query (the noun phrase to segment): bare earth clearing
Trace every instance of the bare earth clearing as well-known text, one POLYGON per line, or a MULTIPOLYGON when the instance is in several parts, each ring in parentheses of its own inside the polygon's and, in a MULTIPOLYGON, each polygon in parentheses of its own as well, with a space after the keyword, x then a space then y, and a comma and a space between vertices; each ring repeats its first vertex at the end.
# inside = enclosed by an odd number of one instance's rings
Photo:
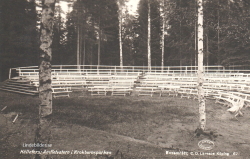
MULTIPOLYGON (((54 99, 53 104, 53 111, 51 127, 52 135, 50 141, 52 147, 46 150, 69 151, 74 154, 62 155, 51 155, 50 158, 66 158, 70 159, 79 158, 133 158, 137 159, 142 158, 219 158, 246 159, 250 158, 250 137, 249 133, 250 115, 249 108, 243 108, 244 117, 238 117, 239 121, 233 119, 233 115, 226 112, 227 108, 215 103, 214 100, 206 100, 207 124, 207 129, 221 135, 213 139, 215 145, 212 150, 204 150, 198 147, 198 142, 203 139, 210 139, 206 136, 194 137, 194 131, 198 125, 198 104, 197 100, 166 97, 150 97, 146 96, 142 97, 133 96, 127 97, 110 97, 90 96, 78 97, 80 94, 72 94, 71 98, 62 98, 54 99), (81 152, 98 151, 104 151, 111 152, 111 155, 96 155, 76 154, 81 152), (179 154, 166 154, 166 151, 174 153, 177 152, 187 152, 188 156, 179 154), (215 155, 209 155, 204 153, 215 153, 215 155)), ((22 150, 31 150, 35 148, 24 147, 23 144, 34 143, 34 139, 36 127, 39 101, 37 97, 24 96, 0 91, 0 110, 5 106, 9 106, 0 114, 0 158, 7 159, 26 159, 33 158, 35 155, 25 154, 20 154, 22 150), (15 124, 11 123, 18 112, 19 116, 15 124)))

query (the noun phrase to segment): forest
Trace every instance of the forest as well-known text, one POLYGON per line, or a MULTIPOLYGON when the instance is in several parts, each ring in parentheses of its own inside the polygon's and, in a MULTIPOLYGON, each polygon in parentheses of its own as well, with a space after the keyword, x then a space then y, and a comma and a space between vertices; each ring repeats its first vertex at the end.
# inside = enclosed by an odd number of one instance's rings
MULTIPOLYGON (((148 66, 148 54, 150 45, 151 59, 151 66, 197 66, 197 25, 197 0, 140 0, 138 6, 136 14, 129 14, 129 10, 126 4, 127 0, 59 0, 68 2, 72 9, 65 13, 57 0, 55 11, 52 50, 52 65, 99 65, 148 66), (66 15, 64 19, 62 13, 66 15)), ((249 65, 250 57, 250 8, 248 0, 203 0, 204 18, 204 65, 221 65, 225 66, 234 65, 249 65)), ((0 81, 7 79, 9 68, 27 66, 39 66, 40 38, 41 1, 37 0, 5 0, 0 2, 0 69, 0 81)))

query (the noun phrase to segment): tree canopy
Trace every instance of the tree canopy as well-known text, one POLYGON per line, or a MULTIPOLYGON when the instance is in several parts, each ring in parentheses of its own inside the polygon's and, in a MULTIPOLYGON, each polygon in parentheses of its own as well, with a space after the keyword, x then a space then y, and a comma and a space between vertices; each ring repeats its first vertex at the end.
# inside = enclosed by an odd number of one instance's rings
MULTIPOLYGON (((80 58, 81 64, 93 65, 97 65, 99 60, 99 65, 120 65, 119 34, 119 5, 118 0, 78 0, 71 1, 72 7, 66 15, 65 21, 62 17, 63 10, 59 3, 56 6, 53 45, 52 43, 53 53, 52 65, 56 65, 77 64, 77 49, 80 53, 80 58)), ((246 0, 204 0, 204 63, 211 65, 248 65, 250 58, 249 54, 250 50, 250 13, 249 2, 246 0)), ((149 0, 150 5, 151 33, 151 50, 152 66, 161 66, 162 55, 161 50, 161 44, 162 34, 164 34, 164 64, 167 66, 186 65, 195 66, 197 59, 196 37, 197 21, 197 5, 195 0, 165 0, 165 20, 163 21, 161 9, 162 0, 149 0), (164 33, 162 30, 163 22, 165 23, 164 33)), ((39 49, 39 38, 40 26, 39 20, 40 14, 39 9, 39 3, 34 0, 9 0, 0 2, 1 12, 0 27, 1 39, 0 43, 1 47, 0 51, 1 67, 1 81, 8 78, 8 68, 34 65, 38 65, 39 49)), ((147 65, 148 10, 148 0, 140 0, 138 6, 137 14, 133 15, 130 14, 126 5, 124 7, 122 17, 122 39, 123 65, 136 65, 140 66, 147 65)))

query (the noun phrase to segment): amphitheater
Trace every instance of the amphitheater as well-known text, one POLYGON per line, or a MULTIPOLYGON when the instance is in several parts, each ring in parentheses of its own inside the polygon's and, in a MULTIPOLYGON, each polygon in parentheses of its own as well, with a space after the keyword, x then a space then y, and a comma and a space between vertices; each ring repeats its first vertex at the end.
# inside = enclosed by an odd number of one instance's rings
MULTIPOLYGON (((193 66, 177 66, 153 67, 149 71, 147 66, 124 66, 122 67, 116 66, 76 65, 57 65, 52 67, 52 91, 54 98, 65 97, 70 97, 71 93, 78 91, 86 92, 85 95, 120 96, 138 96, 147 95, 152 97, 157 96, 177 96, 184 98, 197 99, 198 95, 197 86, 197 67, 193 66)), ((244 100, 244 104, 247 108, 250 103, 250 70, 243 70, 227 69, 222 66, 204 66, 204 94, 206 98, 216 99, 216 102, 226 105, 232 105, 240 100, 244 100)), ((9 79, 4 82, 1 86, 0 89, 6 91, 29 95, 38 95, 39 79, 39 71, 37 66, 32 66, 26 67, 11 68, 9 72, 9 79)))

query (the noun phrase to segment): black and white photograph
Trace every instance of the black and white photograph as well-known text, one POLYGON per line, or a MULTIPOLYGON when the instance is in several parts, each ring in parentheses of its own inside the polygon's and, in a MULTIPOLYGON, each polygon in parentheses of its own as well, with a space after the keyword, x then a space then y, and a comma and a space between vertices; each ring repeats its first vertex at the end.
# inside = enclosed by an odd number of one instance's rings
POLYGON ((0 0, 0 159, 7 159, 250 159, 250 137, 249 133, 250 119, 250 0, 0 0))

